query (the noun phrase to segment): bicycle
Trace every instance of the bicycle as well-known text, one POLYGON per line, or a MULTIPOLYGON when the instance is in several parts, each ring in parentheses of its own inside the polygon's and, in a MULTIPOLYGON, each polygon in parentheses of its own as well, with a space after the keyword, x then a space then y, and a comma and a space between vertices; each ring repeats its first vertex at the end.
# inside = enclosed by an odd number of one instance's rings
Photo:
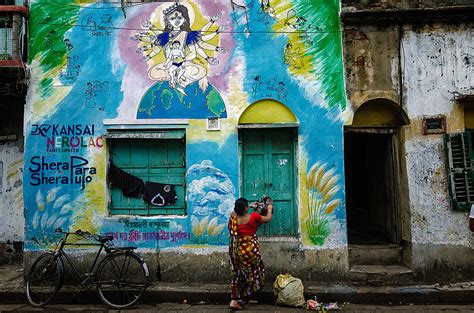
POLYGON ((50 303, 63 285, 65 273, 64 260, 69 264, 73 272, 80 280, 81 291, 90 286, 96 286, 98 294, 102 302, 114 309, 122 309, 130 307, 138 302, 148 286, 149 272, 145 261, 134 251, 137 247, 114 247, 107 243, 114 239, 110 236, 103 236, 79 230, 75 232, 64 232, 58 227, 55 232, 63 234, 56 249, 43 253, 34 261, 29 270, 26 281, 26 292, 29 303, 34 307, 43 307, 50 303), (82 274, 64 250, 64 246, 100 246, 90 270, 82 274), (72 235, 79 236, 97 242, 75 243, 68 243, 67 238, 72 235), (103 249, 106 253, 105 257, 96 265, 103 249))

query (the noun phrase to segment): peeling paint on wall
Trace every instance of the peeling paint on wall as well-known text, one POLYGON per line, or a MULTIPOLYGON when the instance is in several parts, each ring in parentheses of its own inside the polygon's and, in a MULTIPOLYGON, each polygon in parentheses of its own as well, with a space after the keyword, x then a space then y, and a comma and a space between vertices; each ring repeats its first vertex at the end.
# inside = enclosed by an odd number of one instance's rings
POLYGON ((454 100, 455 93, 467 93, 474 88, 474 67, 470 64, 474 57, 472 44, 474 33, 465 31, 435 30, 427 28, 419 32, 407 32, 403 38, 404 72, 404 87, 406 91, 407 112, 413 122, 406 128, 407 140, 405 144, 409 187, 412 238, 413 242, 423 244, 472 245, 472 237, 468 231, 466 213, 456 212, 450 208, 447 181, 446 159, 442 135, 423 136, 420 124, 423 116, 432 116, 438 114, 443 114, 447 116, 448 132, 464 131, 464 123, 454 100))
POLYGON ((3 174, 1 178, 2 180, 0 195, 1 202, 0 207, 0 214, 2 217, 0 220, 0 242, 4 243, 9 241, 22 242, 24 239, 24 223, 25 219, 24 215, 23 194, 23 153, 20 149, 19 144, 14 143, 0 145, 0 159, 2 160, 3 174))

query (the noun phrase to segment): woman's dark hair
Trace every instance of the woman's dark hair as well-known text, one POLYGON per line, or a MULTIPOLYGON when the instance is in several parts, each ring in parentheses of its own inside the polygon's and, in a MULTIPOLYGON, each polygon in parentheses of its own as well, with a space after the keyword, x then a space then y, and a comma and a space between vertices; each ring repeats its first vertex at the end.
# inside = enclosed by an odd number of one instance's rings
POLYGON ((188 9, 183 5, 178 5, 176 10, 167 16, 164 16, 165 27, 164 32, 171 32, 173 28, 172 27, 168 21, 168 16, 177 11, 180 12, 185 20, 185 22, 181 25, 180 29, 183 31, 190 32, 192 31, 190 27, 190 20, 188 12, 188 9))
POLYGON ((235 203, 234 210, 237 215, 243 215, 248 206, 248 200, 244 198, 240 198, 235 201, 235 203))

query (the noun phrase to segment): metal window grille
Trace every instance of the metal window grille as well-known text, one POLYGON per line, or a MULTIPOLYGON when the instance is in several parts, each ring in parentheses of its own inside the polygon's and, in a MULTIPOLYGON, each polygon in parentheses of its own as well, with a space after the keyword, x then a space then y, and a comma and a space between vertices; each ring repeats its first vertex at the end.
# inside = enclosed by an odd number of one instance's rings
POLYGON ((474 0, 455 0, 454 4, 460 5, 473 4, 474 4, 474 0))
POLYGON ((0 195, 3 191, 3 161, 0 161, 0 195))
POLYGON ((12 19, 9 17, 0 17, 0 60, 12 60, 13 44, 13 38, 12 19))

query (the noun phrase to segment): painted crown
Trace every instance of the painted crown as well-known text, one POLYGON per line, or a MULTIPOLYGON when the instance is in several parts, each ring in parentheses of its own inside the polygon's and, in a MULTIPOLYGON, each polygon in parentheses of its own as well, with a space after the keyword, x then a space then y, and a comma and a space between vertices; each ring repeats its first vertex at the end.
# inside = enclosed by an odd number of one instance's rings
POLYGON ((179 7, 179 3, 177 2, 173 5, 172 5, 168 8, 164 10, 164 16, 168 16, 172 14, 173 12, 177 11, 178 7, 179 7))

